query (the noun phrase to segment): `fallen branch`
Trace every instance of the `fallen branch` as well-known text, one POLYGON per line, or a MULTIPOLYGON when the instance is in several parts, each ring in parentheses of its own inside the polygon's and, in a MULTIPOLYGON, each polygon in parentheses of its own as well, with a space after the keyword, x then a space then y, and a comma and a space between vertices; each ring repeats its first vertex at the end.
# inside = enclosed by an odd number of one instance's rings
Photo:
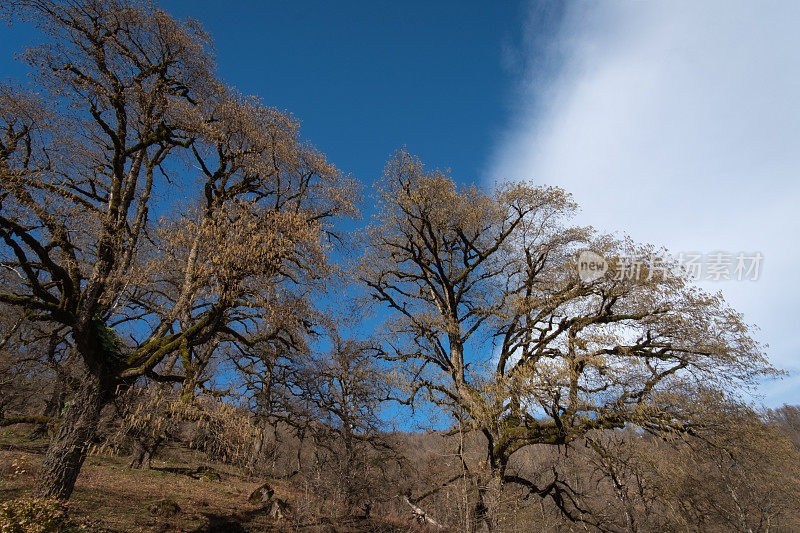
POLYGON ((439 529, 443 529, 445 527, 441 525, 423 510, 410 500, 408 496, 403 496, 404 500, 411 508, 413 512, 415 518, 418 522, 423 523, 427 523, 439 529))
POLYGON ((49 423, 55 420, 54 418, 45 416, 37 415, 31 416, 25 416, 11 417, 0 419, 0 427, 3 427, 11 425, 24 423, 35 424, 44 424, 49 423))

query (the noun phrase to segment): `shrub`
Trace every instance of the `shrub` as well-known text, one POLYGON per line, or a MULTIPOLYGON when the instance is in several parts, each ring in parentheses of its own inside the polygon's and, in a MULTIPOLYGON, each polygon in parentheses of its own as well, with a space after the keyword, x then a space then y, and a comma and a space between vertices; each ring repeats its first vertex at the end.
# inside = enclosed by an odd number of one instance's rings
POLYGON ((67 518, 66 507, 62 502, 54 499, 20 498, 0 504, 0 533, 48 533, 61 531, 66 525, 67 518))

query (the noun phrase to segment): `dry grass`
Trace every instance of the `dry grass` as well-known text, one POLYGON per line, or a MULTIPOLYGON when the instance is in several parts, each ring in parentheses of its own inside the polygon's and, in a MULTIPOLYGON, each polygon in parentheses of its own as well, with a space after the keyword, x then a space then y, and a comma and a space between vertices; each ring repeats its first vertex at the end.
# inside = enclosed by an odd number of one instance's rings
MULTIPOLYGON (((193 478, 180 472, 192 469, 203 463, 201 454, 187 450, 174 450, 177 460, 155 461, 151 471, 131 470, 125 467, 127 458, 111 455, 92 455, 86 461, 69 504, 69 516, 88 531, 105 532, 199 532, 282 531, 408 531, 417 529, 399 516, 379 520, 345 521, 322 517, 304 522, 300 519, 275 521, 247 501, 248 495, 264 481, 237 474, 236 469, 222 465, 211 465, 221 476, 220 481, 206 481, 193 478), (180 510, 172 516, 165 516, 154 508, 163 499, 177 503, 180 510)), ((6 435, 0 438, 0 487, 0 502, 25 496, 30 492, 42 459, 42 446, 21 448, 21 442, 6 435)), ((307 504, 308 495, 286 483, 269 481, 275 487, 275 496, 285 500, 296 510, 307 504)), ((317 507, 325 507, 325 502, 318 502, 317 507)))
MULTIPOLYGON (((177 532, 214 531, 208 527, 222 526, 221 522, 235 522, 244 521, 267 530, 275 526, 268 518, 259 516, 256 508, 247 503, 247 497, 260 483, 241 480, 224 475, 221 482, 197 480, 183 474, 160 470, 169 465, 156 461, 152 471, 127 470, 124 458, 109 456, 94 456, 88 458, 79 478, 73 496, 69 502, 70 516, 94 530, 128 532, 173 531, 177 532), (163 517, 151 512, 151 508, 160 500, 173 500, 180 508, 180 512, 170 517, 163 517)), ((42 457, 38 454, 4 450, 0 452, 0 501, 25 496, 31 488, 42 457), (15 465, 21 465, 23 471, 19 471, 15 465)), ((237 531, 232 523, 230 531, 237 531)))

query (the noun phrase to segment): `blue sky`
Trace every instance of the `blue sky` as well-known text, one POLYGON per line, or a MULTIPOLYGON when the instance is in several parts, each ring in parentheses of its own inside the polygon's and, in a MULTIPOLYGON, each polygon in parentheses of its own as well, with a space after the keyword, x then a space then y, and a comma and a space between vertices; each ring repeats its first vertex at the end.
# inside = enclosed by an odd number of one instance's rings
POLYGON ((198 17, 215 39, 221 75, 244 92, 261 96, 266 104, 294 112, 303 122, 303 132, 341 168, 368 182, 378 175, 391 152, 404 145, 435 166, 449 167, 464 179, 480 178, 487 167, 491 147, 506 124, 513 100, 514 72, 503 59, 507 50, 521 45, 528 6, 521 2, 325 2, 321 1, 231 2, 222 10, 219 2, 164 0, 160 4, 176 16, 198 17))
MULTIPOLYGON (((487 166, 490 149, 505 125, 513 102, 514 70, 505 58, 508 50, 521 47, 529 7, 522 1, 497 2, 425 1, 398 2, 381 0, 361 2, 243 0, 223 3, 206 0, 160 0, 156 3, 175 16, 198 18, 213 37, 221 76, 245 93, 259 95, 266 104, 292 112, 303 121, 303 133, 339 167, 368 182, 380 173, 389 154, 404 145, 435 166, 449 167, 466 181, 481 177, 487 166)), ((4 48, 16 51, 38 35, 27 27, 17 25, 5 30, 4 48)), ((0 71, 16 77, 24 71, 5 52, 0 59, 0 71)), ((557 27, 558 9, 553 9, 553 30, 557 27)))
MULTIPOLYGON (((579 221, 683 252, 762 252, 765 260, 759 281, 704 284, 708 290, 719 291, 761 329, 758 334, 776 365, 794 372, 789 379, 763 386, 764 400, 770 405, 800 402, 797 305, 800 225, 796 213, 800 195, 800 41, 795 26, 800 17, 800 4, 788 0, 691 2, 682 0, 637 2, 476 1, 406 2, 239 1, 163 0, 158 3, 175 16, 197 17, 214 37, 221 76, 243 92, 260 96, 266 104, 291 111, 303 121, 303 133, 339 167, 370 184, 392 151, 404 145, 431 165, 451 168, 460 181, 527 178, 565 187, 583 207, 579 221)), ((4 76, 19 78, 25 71, 9 57, 36 35, 21 25, 3 29, 0 68, 4 76)))

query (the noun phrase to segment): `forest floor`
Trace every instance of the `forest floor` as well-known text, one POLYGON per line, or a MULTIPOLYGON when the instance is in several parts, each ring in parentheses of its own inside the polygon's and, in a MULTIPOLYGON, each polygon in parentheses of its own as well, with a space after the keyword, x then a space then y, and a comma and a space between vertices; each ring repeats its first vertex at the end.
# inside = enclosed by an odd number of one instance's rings
MULTIPOLYGON (((90 455, 86 460, 67 508, 70 521, 83 531, 113 533, 166 532, 257 532, 266 531, 340 532, 371 531, 379 532, 422 531, 404 517, 363 518, 335 517, 336 512, 318 512, 325 507, 324 502, 315 502, 317 513, 303 512, 304 520, 293 517, 291 510, 309 506, 309 496, 286 481, 253 478, 227 465, 202 462, 201 455, 191 450, 179 450, 166 460, 154 460, 150 470, 134 470, 127 468, 127 457, 104 453, 90 455), (247 500, 251 493, 266 481, 275 491, 275 496, 288 504, 290 510, 283 519, 273 519, 264 507, 252 504, 247 500), (198 466, 206 467, 205 473, 197 473, 198 466)), ((29 495, 47 446, 46 440, 33 441, 16 431, 0 431, 0 503, 29 495)))

